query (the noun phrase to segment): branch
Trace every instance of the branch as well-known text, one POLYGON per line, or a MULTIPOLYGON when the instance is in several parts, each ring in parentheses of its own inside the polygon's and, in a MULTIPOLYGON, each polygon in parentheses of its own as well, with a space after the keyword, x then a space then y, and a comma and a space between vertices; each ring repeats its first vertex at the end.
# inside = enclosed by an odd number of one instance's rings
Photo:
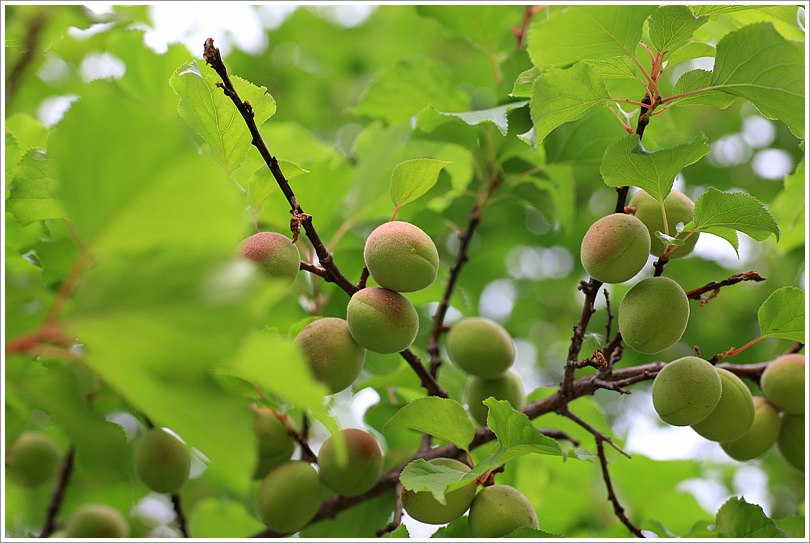
POLYGON ((180 498, 179 494, 171 494, 171 499, 175 513, 176 513, 178 526, 184 538, 189 538, 186 519, 181 506, 180 498))
POLYGON ((388 533, 392 532, 394 530, 401 524, 402 520, 403 509, 401 495, 401 483, 397 482, 395 489, 395 503, 393 520, 390 524, 376 532, 377 537, 381 537, 388 533))
POLYGON ((603 440, 597 437, 596 438, 597 452, 599 457, 603 475, 608 492, 608 500, 612 502, 616 516, 621 520, 636 537, 643 538, 645 537, 639 528, 633 525, 624 513, 624 508, 619 504, 618 499, 615 494, 611 482, 607 464, 607 460, 604 449, 603 440))
MULTIPOLYGON (((291 207, 294 223, 303 225, 305 232, 317 255, 320 264, 326 273, 325 279, 336 284, 350 296, 359 291, 360 287, 351 283, 340 271, 333 261, 332 256, 322 242, 312 222, 312 216, 304 212, 279 166, 277 158, 271 155, 262 138, 253 117, 252 106, 240 99, 230 80, 218 48, 214 47, 214 39, 208 38, 205 42, 203 58, 216 72, 223 81, 216 85, 223 89, 224 94, 231 99, 242 116, 252 136, 252 143, 259 151, 291 207)), ((400 353, 416 371, 422 380, 423 385, 433 395, 447 397, 447 393, 441 388, 433 377, 426 371, 416 355, 409 349, 400 353)), ((316 272, 307 268, 302 268, 311 271, 316 272)))
POLYGON ((71 445, 62 467, 59 480, 53 492, 48 508, 45 522, 39 536, 41 538, 46 538, 56 529, 56 518, 63 499, 65 490, 70 478, 73 468, 75 453, 75 446, 71 445))
POLYGON ((315 250, 321 265, 328 273, 328 280, 337 284, 350 296, 359 290, 340 271, 334 263, 332 256, 322 242, 312 222, 312 216, 304 213, 295 195, 280 168, 276 157, 271 155, 262 138, 253 117, 252 107, 247 103, 241 100, 231 82, 221 57, 219 49, 214 46, 214 41, 211 37, 205 41, 203 58, 215 70, 223 82, 216 85, 223 89, 224 94, 231 99, 242 116, 252 136, 252 144, 257 148, 289 203, 294 218, 298 218, 315 250))
POLYGON ((590 278, 589 282, 581 281, 578 289, 582 291, 585 295, 585 299, 579 322, 573 327, 574 333, 571 339, 565 369, 563 381, 560 387, 560 391, 565 395, 570 395, 573 391, 573 385, 576 367, 578 363, 578 358, 590 318, 595 311, 594 306, 594 302, 599 289, 603 283, 595 279, 590 278))
POLYGON ((39 38, 42 31, 50 16, 51 11, 47 8, 43 8, 38 11, 31 20, 29 24, 28 31, 25 38, 25 50, 20 58, 10 71, 7 76, 5 84, 5 100, 6 108, 11 103, 21 82, 24 73, 33 60, 38 50, 39 38))
POLYGON ((431 363, 430 376, 436 377, 438 369, 441 364, 439 340, 440 333, 445 330, 444 323, 445 316, 450 304, 450 299, 462 267, 468 259, 467 251, 475 230, 480 220, 482 206, 489 198, 499 183, 498 178, 491 182, 486 195, 482 198, 477 199, 470 212, 470 218, 466 229, 460 236, 461 242, 455 264, 450 270, 450 276, 442 299, 434 315, 433 327, 430 334, 427 345, 427 350, 431 363))
POLYGON ((701 306, 705 306, 709 300, 717 296, 721 287, 735 284, 744 281, 755 281, 759 282, 767 279, 761 276, 755 271, 747 272, 736 274, 722 281, 713 281, 704 286, 686 293, 688 299, 699 300, 701 306), (712 294, 706 297, 701 297, 702 294, 712 291, 712 294))

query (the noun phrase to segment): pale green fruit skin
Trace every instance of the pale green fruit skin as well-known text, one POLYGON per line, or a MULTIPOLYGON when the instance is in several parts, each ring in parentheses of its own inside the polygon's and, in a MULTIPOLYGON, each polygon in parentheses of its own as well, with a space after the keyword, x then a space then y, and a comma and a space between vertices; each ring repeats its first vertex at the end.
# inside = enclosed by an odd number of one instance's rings
POLYGON ((508 332, 499 324, 489 319, 481 317, 468 317, 455 324, 447 334, 446 345, 449 356, 452 361, 467 373, 484 378, 494 378, 506 372, 515 361, 516 351, 514 343, 508 332))
POLYGON ((354 294, 347 305, 347 320, 351 334, 358 343, 367 349, 382 354, 389 354, 405 351, 415 340, 419 327, 418 313, 412 303, 402 295, 393 291, 377 287, 367 287, 354 294))
POLYGON ((296 447, 296 443, 293 437, 289 434, 285 425, 276 415, 274 411, 268 408, 254 406, 250 406, 254 413, 254 428, 257 439, 257 466, 253 475, 253 479, 262 479, 273 469, 290 459, 296 447))
POLYGON ((421 290, 431 285, 436 279, 439 266, 439 257, 437 249, 433 241, 424 231, 412 224, 400 221, 392 221, 378 227, 367 238, 364 250, 364 258, 370 274, 377 283, 384 288, 398 292, 411 292, 421 290))
POLYGON ((285 534, 297 532, 310 522, 319 509, 322 489, 321 481, 317 471, 308 461, 292 460, 281 465, 269 473, 262 482, 257 493, 257 501, 259 514, 262 521, 269 529, 285 534))
MULTIPOLYGON (((413 492, 402 487, 401 495, 403 508, 414 519, 427 524, 444 524, 460 518, 469 508, 475 497, 476 486, 473 482, 444 495, 447 503, 443 505, 435 499, 430 491, 413 492)), ((459 461, 448 458, 441 457, 430 460, 428 463, 449 467, 465 473, 471 471, 470 467, 459 461)))
POLYGON ((782 425, 779 437, 777 441, 778 450, 785 460, 798 470, 804 473, 806 456, 805 451, 806 429, 806 419, 804 414, 800 415, 794 415, 784 414, 782 418, 782 425))
POLYGON ((747 433, 753 424, 755 413, 753 398, 749 390, 739 377, 722 368, 715 368, 722 381, 722 391, 720 400, 710 415, 692 427, 699 435, 711 441, 722 442, 734 441, 747 433))
POLYGON ((159 493, 175 493, 188 481, 191 461, 190 455, 182 442, 175 436, 159 428, 152 428, 139 438, 135 446, 134 457, 135 473, 142 482, 152 490, 159 493))
MULTIPOLYGON (((635 216, 643 222, 648 229, 651 242, 650 254, 660 257, 664 252, 664 243, 654 233, 658 231, 665 233, 664 222, 659 203, 646 192, 642 190, 634 195, 628 205, 632 207, 636 207, 635 216)), ((694 204, 689 197, 679 191, 673 189, 664 201, 669 235, 674 237, 677 232, 676 227, 679 222, 686 224, 693 220, 694 204)), ((691 253, 698 240, 699 233, 695 233, 688 238, 684 244, 671 252, 669 258, 674 259, 684 257, 691 253)))
POLYGON ((357 429, 348 429, 341 431, 346 443, 348 455, 348 464, 342 467, 337 463, 333 438, 331 437, 326 440, 319 451, 318 462, 322 482, 328 487, 340 495, 349 497, 361 495, 372 488, 382 473, 383 465, 383 455, 377 440, 370 433, 357 429))
POLYGON ((761 377, 760 386, 766 398, 785 413, 793 415, 805 413, 805 356, 801 354, 789 354, 778 357, 769 364, 761 377))
POLYGON ((526 399, 523 384, 518 374, 510 370, 501 375, 490 379, 486 379, 475 376, 469 377, 465 393, 469 411, 473 419, 482 426, 487 426, 488 407, 482 403, 486 398, 493 397, 497 400, 507 400, 515 410, 521 410, 525 405, 526 399))
POLYGON ((484 488, 480 491, 473 502, 468 515, 468 524, 471 537, 480 539, 497 538, 506 535, 523 526, 539 529, 539 521, 535 510, 530 501, 521 493, 513 487, 506 485, 493 485, 484 488))
POLYGON ((675 426, 687 426, 698 423, 708 417, 716 407, 721 398, 722 386, 721 378, 714 366, 707 361, 693 356, 687 356, 668 363, 658 374, 653 384, 652 393, 653 406, 661 419, 668 424, 675 426))
POLYGON ((748 432, 736 440, 719 444, 721 448, 732 458, 739 461, 747 461, 762 456, 776 443, 781 429, 781 421, 778 409, 763 397, 753 397, 755 409, 754 421, 748 432))
POLYGON ((312 322, 307 326, 296 336, 294 343, 301 347, 316 379, 327 384, 331 393, 337 393, 349 387, 360 374, 364 366, 366 353, 364 348, 356 342, 351 333, 347 321, 342 319, 330 317, 312 322))
POLYGON ((71 538, 129 538, 130 528, 123 514, 116 509, 104 504, 88 504, 80 507, 70 516, 66 529, 66 537, 71 538))
POLYGON ((644 267, 650 254, 650 235, 645 225, 637 218, 631 215, 622 213, 613 213, 594 222, 585 235, 581 245, 581 261, 584 269, 593 278, 603 283, 622 283, 632 278, 644 267))
POLYGON ((7 448, 5 457, 6 473, 9 480, 23 487, 34 488, 40 486, 53 478, 59 470, 62 454, 56 442, 49 436, 40 432, 28 431, 22 433, 11 447, 7 448))
POLYGON ((628 290, 620 305, 619 312, 619 326, 624 342, 636 351, 643 354, 655 354, 672 346, 680 340, 687 326, 690 312, 689 302, 684 291, 676 281, 665 277, 651 277, 642 280, 628 290))
POLYGON ((243 257, 256 262, 267 276, 283 281, 290 286, 295 280, 299 272, 301 259, 299 250, 292 240, 283 234, 272 232, 260 232, 245 239, 239 246, 238 250, 243 257))

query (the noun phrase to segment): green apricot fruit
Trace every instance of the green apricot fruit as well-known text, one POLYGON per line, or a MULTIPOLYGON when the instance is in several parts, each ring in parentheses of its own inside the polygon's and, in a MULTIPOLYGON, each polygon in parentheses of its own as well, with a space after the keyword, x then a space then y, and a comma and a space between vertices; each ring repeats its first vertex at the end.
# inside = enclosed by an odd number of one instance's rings
POLYGON ((722 381, 721 397, 712 413, 700 422, 691 426, 701 436, 711 441, 722 442, 734 441, 745 435, 750 429, 753 424, 755 413, 753 398, 750 391, 740 378, 734 374, 722 368, 715 368, 722 381))
POLYGON ((296 441, 289 433, 285 424, 273 410, 253 404, 251 408, 254 413, 254 429, 257 437, 258 453, 257 465, 253 475, 253 479, 262 479, 273 469, 290 459, 296 447, 296 441))
POLYGON ((307 326, 296 336, 294 343, 301 347, 316 379, 325 383, 333 394, 348 388, 360 374, 364 366, 366 353, 364 348, 355 341, 346 320, 330 317, 312 322, 307 326))
POLYGON ((806 419, 804 414, 796 415, 784 414, 782 417, 782 427, 777 442, 777 447, 784 459, 799 471, 805 472, 805 464, 806 458, 805 451, 806 429, 806 419))
MULTIPOLYGON (((402 487, 401 496, 402 505, 406 512, 416 520, 428 524, 444 524, 460 518, 467 510, 475 497, 476 486, 473 482, 465 486, 452 491, 445 495, 446 501, 444 505, 437 501, 429 490, 424 490, 415 492, 402 487)), ((427 461, 431 464, 448 467, 466 473, 471 471, 470 467, 459 461, 448 458, 440 457, 427 461)))
POLYGON ((732 458, 739 461, 747 461, 763 455, 776 443, 781 427, 781 421, 778 409, 771 403, 763 397, 753 397, 755 409, 754 421, 748 432, 736 440, 719 444, 721 448, 732 458))
POLYGON ((256 262, 266 275, 272 278, 282 280, 288 285, 294 282, 299 272, 301 259, 299 250, 292 240, 283 234, 272 232, 260 232, 245 239, 240 245, 238 250, 243 257, 256 262))
POLYGON ((124 538, 129 537, 130 529, 128 524, 122 513, 116 509, 105 504, 87 504, 78 508, 69 518, 66 529, 66 537, 71 538, 124 538))
POLYGON ((358 343, 367 349, 377 353, 386 354, 401 352, 408 348, 414 341, 418 332, 419 322, 417 311, 409 300, 397 292, 377 287, 369 287, 361 290, 354 294, 347 305, 347 320, 351 334, 358 343))
POLYGON ((766 398, 777 407, 786 413, 794 415, 805 413, 805 356, 801 354, 787 354, 777 358, 768 365, 761 377, 760 386, 766 398))
POLYGON ((447 334, 446 345, 449 357, 457 365, 469 374, 484 378, 493 378, 502 374, 511 367, 515 360, 516 352, 514 343, 508 332, 499 324, 489 319, 481 317, 468 317, 455 324, 447 334))
POLYGON ((334 443, 332 436, 326 440, 319 451, 318 462, 322 482, 328 487, 341 496, 357 496, 364 493, 372 488, 382 473, 383 465, 383 455, 380 447, 374 436, 365 431, 357 429, 346 429, 341 432, 345 440, 348 454, 348 463, 344 466, 340 466, 337 462, 334 443))
POLYGON ((510 533, 524 525, 539 530, 539 522, 536 511, 530 501, 521 493, 513 487, 506 485, 493 485, 484 488, 480 491, 473 502, 468 515, 468 524, 471 537, 479 539, 499 538, 510 533))
POLYGON ((490 379, 481 378, 476 376, 469 376, 465 393, 469 411, 473 419, 482 426, 487 426, 488 407, 482 403, 486 398, 493 397, 497 400, 507 400, 515 410, 521 410, 525 405, 526 399, 522 381, 519 375, 510 369, 501 375, 490 379))
POLYGON ((154 492, 163 493, 176 493, 188 480, 191 462, 190 456, 184 444, 175 436, 159 428, 152 428, 139 438, 135 446, 134 457, 134 464, 135 472, 139 479, 154 492))
POLYGON ((622 283, 632 278, 644 267, 650 254, 650 235, 645 225, 637 218, 632 215, 621 213, 613 213, 594 222, 585 235, 581 245, 581 261, 584 269, 593 278, 603 283, 622 283))
POLYGON ((322 488, 321 481, 317 471, 309 462, 298 460, 291 460, 277 467, 265 477, 257 493, 257 501, 259 514, 262 521, 269 529, 284 534, 297 532, 306 526, 319 510, 322 488))
POLYGON ((680 340, 688 324, 690 309, 688 300, 684 291, 676 281, 665 277, 651 277, 642 280, 628 290, 620 304, 619 313, 619 326, 624 342, 636 351, 643 354, 655 354, 672 346, 680 340))
POLYGON ((370 274, 379 285, 389 290, 400 292, 411 292, 421 290, 431 285, 436 279, 439 266, 439 257, 437 249, 433 241, 424 231, 412 224, 400 221, 392 221, 378 227, 367 238, 364 250, 364 259, 370 274))
POLYGON ((714 366, 707 361, 693 356, 687 356, 668 363, 659 373, 653 383, 652 394, 653 405, 660 418, 666 423, 676 426, 687 426, 698 423, 708 417, 716 407, 721 398, 722 386, 721 378, 714 366))
POLYGON ((27 431, 21 434, 12 446, 7 449, 5 457, 6 474, 8 479, 21 486, 31 488, 38 487, 51 479, 57 474, 62 458, 62 454, 56 442, 49 436, 41 432, 27 431))
MULTIPOLYGON (((690 198, 681 192, 673 189, 664 200, 664 208, 666 213, 668 229, 664 230, 664 221, 660 203, 655 200, 646 192, 642 190, 638 192, 633 196, 628 205, 636 208, 635 215, 647 227, 651 241, 650 254, 660 257, 663 253, 665 245, 654 233, 658 232, 667 233, 674 237, 677 232, 676 227, 678 223, 687 224, 693 220, 694 204, 690 198)), ((684 244, 671 252, 670 259, 681 258, 691 253, 699 237, 699 233, 694 233, 686 240, 684 244)))

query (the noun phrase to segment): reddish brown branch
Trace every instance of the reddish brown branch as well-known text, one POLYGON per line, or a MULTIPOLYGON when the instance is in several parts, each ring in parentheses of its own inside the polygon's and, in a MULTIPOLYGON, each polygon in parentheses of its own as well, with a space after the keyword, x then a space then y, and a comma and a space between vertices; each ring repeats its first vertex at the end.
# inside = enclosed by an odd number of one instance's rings
POLYGON ((761 276, 755 271, 749 271, 734 275, 721 281, 713 281, 704 286, 686 293, 688 299, 699 300, 702 307, 705 306, 709 300, 716 297, 721 287, 732 285, 744 281, 755 281, 759 282, 767 279, 761 276), (708 297, 701 296, 708 292, 713 292, 708 297))
POLYGON ((521 27, 519 29, 516 24, 511 26, 511 30, 517 39, 517 49, 519 50, 523 48, 527 31, 531 18, 542 10, 548 7, 547 5, 533 6, 527 5, 521 27))
POLYGON ((608 491, 608 499, 613 505, 614 511, 616 515, 621 521, 636 537, 643 538, 645 537, 639 528, 633 525, 624 513, 624 509, 620 504, 613 489, 608 469, 607 460, 604 449, 603 440, 596 436, 597 453, 599 457, 604 480, 608 491))
POLYGON ((41 538, 47 538, 56 528, 56 519, 63 500, 65 491, 73 469, 75 453, 75 447, 71 445, 61 469, 59 479, 51 497, 48 508, 45 522, 39 536, 41 538))
POLYGON ((330 277, 328 273, 325 269, 310 263, 301 260, 299 268, 301 270, 307 271, 313 274, 323 278, 327 281, 330 281, 330 277))

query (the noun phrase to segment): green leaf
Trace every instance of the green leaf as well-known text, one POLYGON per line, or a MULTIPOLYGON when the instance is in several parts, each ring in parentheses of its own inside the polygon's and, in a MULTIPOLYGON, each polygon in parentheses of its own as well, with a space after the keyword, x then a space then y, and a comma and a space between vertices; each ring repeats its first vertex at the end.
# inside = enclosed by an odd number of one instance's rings
POLYGON ((451 162, 425 158, 419 158, 401 162, 395 167, 391 177, 390 196, 392 201, 397 208, 416 199, 426 193, 437 182, 440 171, 451 162))
POLYGON ((583 61, 593 66, 606 78, 627 78, 635 80, 638 79, 636 70, 637 68, 634 62, 629 57, 623 56, 619 56, 604 60, 587 60, 583 61))
POLYGON ((13 213, 20 224, 25 225, 37 220, 66 217, 66 212, 58 196, 60 185, 53 163, 44 153, 37 149, 30 149, 22 158, 17 168, 17 172, 12 182, 11 194, 6 203, 6 210, 13 213))
POLYGON ((32 147, 43 149, 47 149, 47 142, 50 131, 36 119, 27 113, 23 112, 18 112, 7 118, 4 124, 7 131, 13 134, 18 143, 20 149, 23 153, 32 147))
POLYGON ((410 538, 410 535, 406 525, 405 524, 401 524, 393 530, 383 536, 387 538, 410 538))
MULTIPOLYGON (((776 235, 778 241, 780 234, 779 228, 773 217, 760 201, 748 194, 723 192, 711 187, 695 203, 693 226, 694 230, 714 234, 730 241, 736 250, 736 234, 733 235, 734 242, 732 242, 732 231, 739 231, 744 233, 758 241, 764 241, 772 234, 776 235)), ((691 223, 684 228, 686 232, 692 229, 691 223)))
POLYGON ((516 97, 531 97, 532 95, 533 84, 535 79, 540 75, 540 70, 533 66, 533 67, 519 74, 514 84, 511 96, 516 97))
POLYGON ((480 50, 492 55, 496 54, 505 34, 510 35, 508 29, 510 24, 520 19, 523 10, 521 6, 502 4, 473 4, 467 5, 461 4, 455 5, 454 9, 448 10, 445 6, 424 4, 416 7, 420 16, 436 18, 442 26, 450 35, 457 36, 467 41, 480 50))
MULTIPOLYGON (((723 109, 729 106, 736 98, 735 96, 722 91, 714 89, 715 90, 707 90, 694 94, 674 99, 674 104, 678 106, 701 105, 706 105, 723 109)), ((679 78, 674 88, 673 95, 696 91, 710 87, 712 73, 706 70, 696 69, 685 73, 679 78)))
MULTIPOLYGON (((267 165, 265 164, 254 171, 248 182, 248 204, 254 207, 258 206, 264 199, 275 191, 278 187, 278 183, 267 165)), ((278 160, 279 165, 285 177, 288 181, 302 174, 309 173, 309 171, 292 162, 284 160, 278 160)))
POLYGON ((690 5, 689 7, 696 16, 709 15, 713 15, 753 9, 756 7, 754 6, 726 5, 690 5))
POLYGON ((527 526, 523 526, 501 537, 513 539, 524 538, 563 538, 564 536, 547 532, 527 526))
POLYGON ((403 487, 412 491, 430 491, 438 502, 442 504, 447 504, 445 493, 472 483, 480 473, 478 471, 465 473, 450 467, 431 463, 421 458, 409 463, 402 471, 399 478, 403 487), (452 488, 447 488, 453 483, 458 483, 452 488))
POLYGON ((468 516, 465 515, 455 520, 440 528, 429 537, 434 538, 447 538, 445 539, 454 538, 452 539, 460 538, 466 539, 471 538, 469 530, 468 516))
POLYGON ((759 505, 747 503, 744 498, 731 497, 718 511, 716 517, 716 531, 720 537, 735 538, 766 538, 783 537, 784 535, 776 526, 773 520, 767 517, 759 505))
MULTIPOLYGON (((325 541, 337 537, 348 540, 356 540, 376 538, 377 531, 387 526, 395 508, 396 496, 393 489, 372 498, 366 499, 339 513, 334 518, 327 518, 308 525, 300 532, 299 537, 311 541, 325 541)), ((407 537, 406 534, 399 537, 407 537)))
POLYGON ((703 42, 690 42, 672 52, 667 59, 667 68, 671 67, 683 61, 706 57, 713 58, 716 56, 716 49, 712 46, 703 42))
POLYGON ((528 101, 520 101, 485 110, 480 110, 458 113, 450 113, 438 111, 434 108, 428 108, 435 112, 439 116, 434 115, 427 117, 423 112, 418 115, 417 127, 427 132, 431 132, 437 126, 443 122, 440 116, 456 117, 468 125, 473 126, 486 122, 494 123, 503 136, 506 136, 508 129, 507 112, 510 110, 523 107, 529 103, 528 101))
POLYGON ((763 22, 750 25, 728 34, 718 43, 716 59, 711 83, 712 87, 748 99, 765 117, 782 120, 798 138, 804 138, 804 111, 805 101, 804 88, 806 77, 803 50, 796 47, 779 34, 770 23, 763 22))
POLYGON ((582 118, 592 108, 610 100, 603 76, 591 63, 579 62, 569 69, 551 68, 539 76, 534 82, 531 104, 531 116, 536 132, 537 142, 542 142, 547 135, 562 124, 582 118))
POLYGON ((655 10, 655 5, 572 6, 565 10, 553 13, 546 19, 533 23, 530 29, 528 51, 533 64, 541 70, 551 65, 563 67, 584 59, 606 59, 621 55, 633 56, 642 34, 644 22, 655 10))
POLYGON ((790 340, 799 342, 803 342, 805 338, 805 292, 797 287, 787 286, 776 290, 768 297, 758 310, 758 318, 762 337, 770 337, 790 340))
POLYGON ((248 512, 242 503, 216 497, 206 497, 195 504, 189 515, 189 532, 196 538, 247 538, 256 533, 260 532, 265 528, 262 523, 248 512))
POLYGON ((774 25, 775 29, 788 40, 792 40, 804 42, 805 38, 805 31, 799 24, 797 20, 799 5, 788 5, 754 6, 747 10, 735 12, 728 16, 740 25, 747 25, 759 22, 769 22, 774 25))
POLYGON ((465 409, 455 400, 436 397, 425 397, 416 400, 405 406, 385 425, 385 429, 395 426, 400 426, 429 434, 438 439, 444 440, 454 444, 461 449, 467 449, 474 437, 475 429, 465 409))
POLYGON ((338 462, 342 462, 346 454, 343 439, 336 422, 329 414, 324 404, 324 398, 329 395, 328 387, 315 379, 299 347, 274 332, 252 332, 244 341, 234 360, 227 365, 246 380, 255 383, 266 393, 273 393, 303 409, 308 409, 320 422, 324 424, 335 438, 338 462))
POLYGON ((609 107, 595 109, 588 115, 579 120, 565 124, 554 131, 546 137, 543 144, 546 151, 546 159, 548 163, 569 165, 577 167, 598 168, 601 164, 606 148, 623 135, 627 134, 611 112, 609 107))
POLYGON ((491 397, 482 402, 489 407, 487 424, 494 432, 501 448, 506 450, 501 458, 502 463, 525 454, 533 453, 558 456, 562 455, 559 445, 555 440, 540 433, 538 429, 533 426, 526 415, 515 410, 508 401, 495 399, 491 397))
POLYGON ((19 145, 14 135, 5 127, 5 143, 4 168, 6 184, 12 180, 22 155, 19 145))
POLYGON ((649 32, 651 45, 658 51, 669 51, 679 46, 691 37, 697 29, 708 21, 708 17, 695 17, 687 6, 681 5, 677 6, 661 6, 649 17, 649 32))
MULTIPOLYGON (((180 96, 178 111, 185 121, 208 143, 212 157, 229 176, 241 165, 251 146, 252 137, 245 122, 231 99, 215 84, 221 81, 217 75, 208 71, 203 75, 196 61, 178 67, 170 79, 170 83, 175 92, 180 96)), ((250 102, 255 123, 259 127, 276 112, 276 103, 272 96, 267 93, 265 87, 258 87, 236 76, 230 75, 231 80, 240 100, 250 102)))
POLYGON ((627 135, 606 149, 600 170, 604 181, 608 186, 615 187, 628 185, 638 187, 649 193, 657 202, 662 202, 670 192, 676 176, 685 167, 698 161, 711 150, 707 138, 702 132, 690 142, 673 148, 664 149, 650 153, 645 150, 636 135, 627 135))
POLYGON ((411 57, 400 61, 387 70, 379 74, 366 90, 359 105, 351 110, 356 115, 383 119, 391 124, 407 122, 426 106, 430 105, 441 111, 469 111, 469 96, 451 83, 448 67, 430 57, 411 57))
POLYGON ((770 210, 780 227, 781 235, 777 248, 784 254, 796 247, 804 245, 806 240, 805 217, 806 188, 805 181, 805 162, 803 158, 793 174, 785 177, 784 190, 779 193, 770 205, 770 210))
POLYGON ((790 516, 780 520, 775 520, 777 527, 791 537, 798 538, 805 538, 805 527, 806 525, 805 516, 796 516, 790 516))

